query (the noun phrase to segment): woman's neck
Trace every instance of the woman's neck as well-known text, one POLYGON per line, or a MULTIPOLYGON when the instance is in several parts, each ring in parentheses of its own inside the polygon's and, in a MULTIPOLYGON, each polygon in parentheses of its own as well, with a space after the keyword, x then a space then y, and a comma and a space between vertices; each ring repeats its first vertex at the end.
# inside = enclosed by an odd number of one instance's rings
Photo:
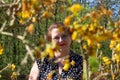
POLYGON ((62 72, 64 61, 66 58, 69 58, 69 54, 70 50, 66 50, 68 51, 63 51, 65 52, 58 51, 55 53, 56 63, 58 63, 58 71, 60 75, 62 72))
POLYGON ((56 51, 55 54, 56 59, 57 58, 61 58, 66 56, 69 55, 70 50, 66 50, 62 51, 63 50, 59 51, 56 51))

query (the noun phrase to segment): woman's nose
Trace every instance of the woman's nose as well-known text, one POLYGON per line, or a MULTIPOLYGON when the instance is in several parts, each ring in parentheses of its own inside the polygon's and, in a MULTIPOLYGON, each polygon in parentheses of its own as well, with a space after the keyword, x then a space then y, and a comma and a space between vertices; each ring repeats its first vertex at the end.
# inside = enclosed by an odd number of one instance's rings
POLYGON ((63 37, 60 37, 59 39, 59 43, 60 42, 64 41, 63 37))

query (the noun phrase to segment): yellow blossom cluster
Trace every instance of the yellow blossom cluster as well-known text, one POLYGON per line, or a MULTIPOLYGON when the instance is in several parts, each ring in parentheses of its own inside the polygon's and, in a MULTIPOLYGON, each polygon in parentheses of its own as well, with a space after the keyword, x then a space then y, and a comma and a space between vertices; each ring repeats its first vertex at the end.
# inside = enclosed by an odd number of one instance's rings
POLYGON ((73 16, 67 16, 64 21, 65 26, 66 25, 70 25, 71 21, 73 16))
MULTIPOLYGON (((0 73, 2 72, 5 70, 10 69, 12 70, 12 75, 11 76, 12 80, 15 80, 13 78, 17 76, 16 73, 15 71, 14 73, 14 71, 16 67, 14 64, 8 64, 7 66, 0 70, 0 73)), ((0 74, 0 79, 1 77, 2 79, 2 75, 0 74)))
POLYGON ((11 79, 14 80, 16 79, 17 75, 16 71, 15 73, 14 71, 11 76, 11 79))
POLYGON ((70 11, 75 15, 77 15, 79 11, 81 11, 83 8, 80 4, 76 3, 78 4, 74 4, 69 8, 67 9, 70 11))
MULTIPOLYGON (((71 30, 73 33, 72 38, 73 36, 73 40, 76 40, 78 38, 80 39, 81 38, 76 36, 78 35, 75 34, 79 34, 83 37, 82 39, 84 39, 89 42, 87 43, 90 44, 92 40, 93 41, 97 41, 95 42, 104 41, 106 39, 111 37, 112 36, 111 31, 104 28, 104 26, 99 26, 100 23, 99 23, 105 13, 104 11, 109 12, 109 9, 108 11, 104 8, 101 6, 99 10, 93 11, 92 11, 89 13, 88 13, 81 17, 77 18, 77 20, 73 21, 73 25, 70 26, 71 30), (82 24, 86 21, 87 21, 91 22, 89 23, 82 24), (101 13, 102 12, 104 13, 101 13), (93 38, 90 38, 91 37, 93 38), (87 40, 88 39, 90 40, 87 40)), ((74 4, 74 5, 69 8, 69 9, 71 12, 75 12, 75 13, 82 10, 84 8, 79 4, 74 4)), ((64 21, 64 23, 68 24, 68 26, 71 22, 72 18, 75 18, 74 15, 69 15, 71 16, 66 17, 64 21)), ((110 15, 113 15, 109 13, 107 13, 110 15)))
POLYGON ((63 70, 68 71, 70 67, 75 65, 75 61, 73 60, 72 59, 71 63, 69 59, 64 59, 66 60, 62 63, 64 64, 63 70))
MULTIPOLYGON (((41 0, 42 5, 43 5, 43 10, 45 11, 41 11, 42 13, 41 17, 44 18, 50 18, 54 16, 55 10, 55 6, 57 2, 65 2, 65 0, 41 0), (44 10, 45 7, 47 9, 44 10)), ((58 9, 60 12, 64 10, 64 5, 59 5, 58 9)))
MULTIPOLYGON (((33 22, 37 22, 37 21, 41 19, 39 18, 50 18, 54 16, 56 6, 55 8, 55 6, 57 2, 63 2, 66 0, 22 0, 20 4, 21 8, 21 10, 19 10, 17 14, 20 19, 19 23, 20 22, 22 24, 24 24, 26 21, 31 20, 33 22), (37 17, 38 14, 40 17, 37 17)), ((64 5, 60 5, 58 8, 59 11, 63 10, 61 11, 63 11, 65 6, 64 5)))
POLYGON ((113 56, 113 60, 114 60, 118 63, 120 63, 120 54, 114 54, 113 56))
POLYGON ((109 18, 111 18, 112 14, 112 10, 106 10, 104 6, 100 6, 98 10, 95 10, 88 13, 84 15, 79 17, 78 15, 76 16, 79 12, 80 11, 85 8, 83 7, 79 4, 75 4, 73 5, 69 8, 68 9, 68 10, 73 13, 72 14, 67 16, 64 20, 64 24, 69 26, 70 28, 70 32, 72 33, 71 37, 73 41, 83 42, 82 43, 82 48, 86 51, 91 55, 92 54, 96 54, 96 50, 101 48, 101 44, 100 43, 109 39, 111 40, 110 47, 111 51, 114 47, 114 50, 119 51, 120 51, 120 29, 118 29, 119 24, 120 26, 120 21, 116 22, 115 23, 116 24, 112 24, 113 22, 110 20, 108 20, 108 24, 106 25, 109 27, 107 27, 103 24, 100 22, 104 19, 104 15, 105 16, 109 18), (114 31, 111 30, 114 28, 114 31))
POLYGON ((83 9, 82 5, 78 4, 73 4, 72 6, 68 8, 68 12, 69 11, 73 13, 73 15, 67 16, 64 21, 65 26, 66 25, 70 25, 71 21, 74 16, 78 15, 79 11, 81 11, 83 9))
POLYGON ((12 72, 16 67, 15 64, 8 64, 8 67, 11 68, 12 72))
POLYGON ((36 15, 36 12, 37 14, 40 9, 39 4, 40 4, 39 0, 32 0, 28 1, 26 0, 22 0, 22 3, 20 4, 21 6, 21 10, 17 12, 19 13, 17 13, 20 18, 20 23, 24 24, 27 19, 31 19, 32 17, 32 21, 34 21, 35 23, 36 19, 34 16, 36 15))
POLYGON ((17 67, 13 64, 11 66, 12 71, 13 70, 17 67))
POLYGON ((108 66, 111 62, 111 60, 107 57, 103 57, 102 59, 106 66, 108 66))
POLYGON ((111 41, 110 40, 110 45, 109 46, 111 50, 113 49, 118 52, 120 52, 120 29, 116 29, 113 33, 111 41))
POLYGON ((54 58, 54 52, 57 51, 58 47, 54 42, 52 42, 47 44, 46 43, 46 47, 45 50, 41 53, 40 57, 43 58, 47 56, 48 55, 50 59, 54 58))
POLYGON ((52 70, 52 72, 51 70, 47 76, 46 80, 51 80, 53 76, 53 75, 55 72, 55 70, 52 70))
POLYGON ((34 28, 34 24, 31 24, 27 26, 26 31, 27 32, 30 34, 32 34, 34 30, 35 26, 34 28))

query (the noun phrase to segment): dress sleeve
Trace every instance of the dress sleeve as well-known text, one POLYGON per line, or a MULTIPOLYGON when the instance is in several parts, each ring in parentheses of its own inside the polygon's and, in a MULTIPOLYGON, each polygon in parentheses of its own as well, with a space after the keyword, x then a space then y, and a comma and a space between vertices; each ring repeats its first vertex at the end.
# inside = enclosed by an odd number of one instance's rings
POLYGON ((38 80, 39 74, 39 70, 36 62, 35 62, 32 67, 30 72, 29 79, 30 80, 38 80))

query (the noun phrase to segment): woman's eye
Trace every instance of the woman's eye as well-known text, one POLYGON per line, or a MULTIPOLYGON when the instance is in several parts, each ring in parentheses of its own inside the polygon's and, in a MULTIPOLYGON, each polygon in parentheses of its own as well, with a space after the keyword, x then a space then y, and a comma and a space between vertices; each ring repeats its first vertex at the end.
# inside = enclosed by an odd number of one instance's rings
POLYGON ((62 38, 66 38, 67 36, 68 35, 63 35, 62 38))
POLYGON ((54 37, 55 40, 58 40, 60 38, 58 37, 54 37))
POLYGON ((66 35, 56 36, 52 39, 57 40, 61 39, 59 38, 64 39, 68 37, 69 36, 65 34, 66 35))

